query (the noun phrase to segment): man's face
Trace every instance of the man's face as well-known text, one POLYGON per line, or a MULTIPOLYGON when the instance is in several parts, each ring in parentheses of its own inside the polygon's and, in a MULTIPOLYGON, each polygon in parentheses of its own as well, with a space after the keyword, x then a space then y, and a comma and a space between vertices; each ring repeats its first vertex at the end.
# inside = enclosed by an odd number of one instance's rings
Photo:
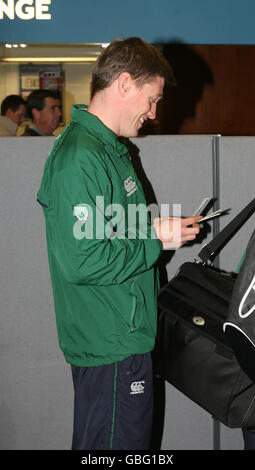
POLYGON ((22 104, 21 103, 16 111, 12 111, 10 108, 6 114, 12 121, 18 125, 25 121, 26 111, 26 107, 22 104))
POLYGON ((61 115, 60 106, 60 99, 55 99, 51 97, 45 97, 45 103, 44 107, 41 111, 34 109, 33 114, 34 118, 33 119, 38 128, 46 135, 51 135, 56 128, 58 127, 61 115))
POLYGON ((127 106, 120 124, 120 135, 124 137, 133 137, 137 136, 139 130, 147 119, 156 119, 157 102, 162 98, 163 94, 164 82, 165 84, 164 78, 157 76, 151 81, 141 86, 137 86, 133 80, 126 104, 127 106))

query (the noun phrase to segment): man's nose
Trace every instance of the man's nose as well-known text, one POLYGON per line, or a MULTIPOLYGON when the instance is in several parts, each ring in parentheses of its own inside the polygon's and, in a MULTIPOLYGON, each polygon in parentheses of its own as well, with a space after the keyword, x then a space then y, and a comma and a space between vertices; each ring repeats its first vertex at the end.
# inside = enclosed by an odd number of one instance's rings
POLYGON ((152 103, 151 108, 148 114, 149 119, 154 119, 156 118, 157 104, 158 103, 152 103))

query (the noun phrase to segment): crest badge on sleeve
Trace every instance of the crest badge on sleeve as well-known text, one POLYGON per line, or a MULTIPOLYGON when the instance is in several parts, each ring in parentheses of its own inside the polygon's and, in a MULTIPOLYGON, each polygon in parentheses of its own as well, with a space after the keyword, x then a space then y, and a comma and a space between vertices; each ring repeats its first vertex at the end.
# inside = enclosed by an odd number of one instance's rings
POLYGON ((87 221, 89 212, 86 204, 77 204, 79 205, 75 205, 73 210, 73 214, 80 222, 84 223, 87 221))

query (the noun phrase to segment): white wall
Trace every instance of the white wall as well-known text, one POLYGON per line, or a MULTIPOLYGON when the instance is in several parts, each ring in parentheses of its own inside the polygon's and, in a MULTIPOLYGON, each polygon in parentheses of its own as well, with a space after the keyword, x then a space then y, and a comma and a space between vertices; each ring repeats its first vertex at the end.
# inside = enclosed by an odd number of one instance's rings
POLYGON ((73 64, 67 63, 63 65, 64 75, 64 103, 65 123, 67 124, 71 119, 71 106, 74 104, 84 104, 88 105, 90 101, 90 91, 91 73, 93 64, 85 64, 81 63, 73 64))

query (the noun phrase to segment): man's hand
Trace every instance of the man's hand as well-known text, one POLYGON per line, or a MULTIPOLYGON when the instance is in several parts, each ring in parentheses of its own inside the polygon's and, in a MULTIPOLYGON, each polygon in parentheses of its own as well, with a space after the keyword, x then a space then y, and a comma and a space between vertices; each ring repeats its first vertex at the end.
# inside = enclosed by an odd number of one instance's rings
POLYGON ((159 218, 155 218, 153 222, 153 227, 156 232, 157 236, 161 241, 163 245, 164 250, 174 249, 178 248, 188 241, 194 240, 199 232, 200 228, 197 222, 203 217, 201 216, 194 216, 192 217, 185 218, 163 217, 159 218))

